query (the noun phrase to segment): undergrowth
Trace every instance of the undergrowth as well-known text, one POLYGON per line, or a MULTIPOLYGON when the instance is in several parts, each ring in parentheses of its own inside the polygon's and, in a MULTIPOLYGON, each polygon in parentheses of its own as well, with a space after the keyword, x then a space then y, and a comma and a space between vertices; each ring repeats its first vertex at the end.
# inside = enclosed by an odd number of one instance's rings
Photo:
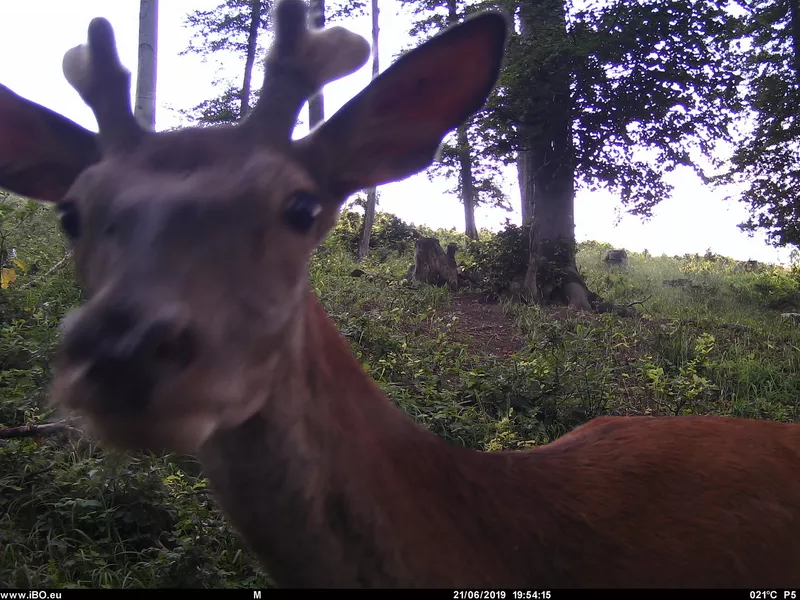
MULTIPOLYGON (((500 298, 500 291, 524 271, 524 235, 513 225, 500 234, 483 233, 476 243, 453 231, 434 231, 410 226, 389 215, 379 215, 369 258, 359 267, 368 274, 353 278, 353 253, 360 229, 359 215, 345 212, 339 225, 312 258, 310 282, 362 366, 395 404, 427 428, 457 445, 488 451, 530 448, 550 441, 597 415, 668 415, 715 414, 794 422, 800 418, 800 332, 781 312, 800 310, 800 278, 795 270, 733 261, 715 255, 672 257, 630 253, 627 268, 609 268, 602 260, 610 246, 592 242, 579 245, 578 265, 590 288, 615 303, 636 305, 640 318, 623 318, 509 303, 486 312, 486 319, 499 319, 520 342, 512 356, 496 355, 472 329, 468 317, 454 308, 453 295, 444 289, 412 285, 403 280, 418 236, 432 236, 459 245, 458 261, 482 274, 478 296, 500 298)), ((268 587, 272 584, 218 510, 197 465, 188 456, 110 453, 79 435, 0 440, 0 587, 40 588, 49 587, 268 587)), ((49 210, 3 199, 0 217, 3 245, 4 288, 0 292, 0 428, 39 423, 55 418, 45 399, 61 317, 82 300, 69 261, 49 272, 69 252, 49 210)))

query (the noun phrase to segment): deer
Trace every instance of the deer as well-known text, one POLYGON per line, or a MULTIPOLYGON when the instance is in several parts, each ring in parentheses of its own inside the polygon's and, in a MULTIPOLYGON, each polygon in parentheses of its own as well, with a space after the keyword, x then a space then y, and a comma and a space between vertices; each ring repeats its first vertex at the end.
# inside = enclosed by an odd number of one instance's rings
POLYGON ((302 0, 279 0, 274 10, 275 38, 267 54, 261 97, 247 117, 235 124, 157 132, 141 127, 131 112, 130 73, 120 64, 111 23, 99 17, 89 24, 87 43, 67 51, 63 64, 65 77, 95 114, 97 133, 0 86, 0 187, 54 206, 72 246, 75 269, 87 301, 65 317, 49 396, 60 409, 81 419, 86 432, 114 449, 189 452, 198 456, 223 512, 279 587, 333 588, 557 589, 562 588, 783 588, 800 586, 800 425, 716 416, 600 416, 547 444, 520 451, 482 452, 452 444, 421 426, 388 399, 361 366, 307 282, 311 254, 334 225, 342 202, 359 189, 405 179, 431 164, 445 135, 483 107, 498 79, 507 44, 508 16, 492 10, 470 17, 405 54, 327 120, 299 139, 291 138, 301 108, 323 85, 359 70, 371 52, 366 40, 342 27, 310 29, 302 0))

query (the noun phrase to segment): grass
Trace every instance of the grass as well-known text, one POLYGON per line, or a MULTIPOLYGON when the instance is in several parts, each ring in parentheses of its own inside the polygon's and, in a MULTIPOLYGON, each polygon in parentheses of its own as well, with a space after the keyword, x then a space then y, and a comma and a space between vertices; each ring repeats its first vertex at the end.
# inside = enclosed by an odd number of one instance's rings
MULTIPOLYGON (((381 214, 378 221, 378 243, 362 268, 370 274, 352 278, 355 263, 350 257, 358 222, 346 214, 340 226, 312 259, 311 284, 363 366, 396 405, 431 430, 456 444, 481 450, 520 449, 546 443, 595 416, 605 414, 715 414, 784 421, 800 420, 800 329, 779 315, 800 308, 798 274, 794 270, 739 263, 715 256, 655 257, 631 252, 628 269, 607 268, 602 259, 609 246, 593 242, 580 245, 578 264, 591 288, 616 303, 639 303, 640 318, 575 313, 564 309, 512 304, 478 304, 479 293, 455 295, 441 288, 411 286, 401 279, 411 261, 414 230, 381 214), (670 280, 687 280, 678 286, 665 285, 670 280)), ((271 583, 218 511, 194 462, 180 455, 110 454, 87 439, 58 437, 0 440, 0 587, 40 588, 51 587, 269 587, 271 583)), ((81 300, 71 268, 65 267, 25 288, 64 255, 65 247, 51 227, 49 211, 36 214, 37 236, 7 235, 9 242, 41 263, 38 275, 19 268, 18 279, 0 294, 0 427, 41 422, 53 417, 45 398, 60 317, 81 300)), ((423 231, 466 249, 460 256, 471 265, 491 260, 498 266, 514 254, 517 240, 484 234, 478 248, 456 233, 423 231)), ((492 291, 495 281, 486 281, 485 290, 492 291)))

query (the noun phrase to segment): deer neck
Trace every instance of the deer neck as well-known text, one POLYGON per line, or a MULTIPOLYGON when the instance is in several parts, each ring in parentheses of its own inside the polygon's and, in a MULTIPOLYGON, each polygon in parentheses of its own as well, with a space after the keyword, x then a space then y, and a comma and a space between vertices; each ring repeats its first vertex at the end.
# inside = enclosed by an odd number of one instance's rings
POLYGON ((426 497, 442 487, 442 477, 452 477, 467 451, 451 446, 418 425, 392 405, 363 370, 311 291, 291 350, 283 355, 261 411, 236 429, 216 434, 201 451, 202 462, 224 511, 281 586, 359 587, 405 585, 402 574, 412 560, 419 560, 420 540, 412 539, 414 531, 403 531, 400 524, 419 519, 420 503, 441 507, 446 499, 426 497))

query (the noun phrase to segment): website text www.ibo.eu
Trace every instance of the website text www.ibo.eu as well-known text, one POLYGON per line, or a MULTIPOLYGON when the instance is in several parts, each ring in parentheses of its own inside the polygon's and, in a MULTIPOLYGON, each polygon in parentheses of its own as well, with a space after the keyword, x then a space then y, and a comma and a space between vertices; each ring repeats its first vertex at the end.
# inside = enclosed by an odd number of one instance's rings
POLYGON ((7 592, 0 592, 0 600, 61 600, 62 596, 60 591, 45 591, 29 590, 31 591, 7 592))

